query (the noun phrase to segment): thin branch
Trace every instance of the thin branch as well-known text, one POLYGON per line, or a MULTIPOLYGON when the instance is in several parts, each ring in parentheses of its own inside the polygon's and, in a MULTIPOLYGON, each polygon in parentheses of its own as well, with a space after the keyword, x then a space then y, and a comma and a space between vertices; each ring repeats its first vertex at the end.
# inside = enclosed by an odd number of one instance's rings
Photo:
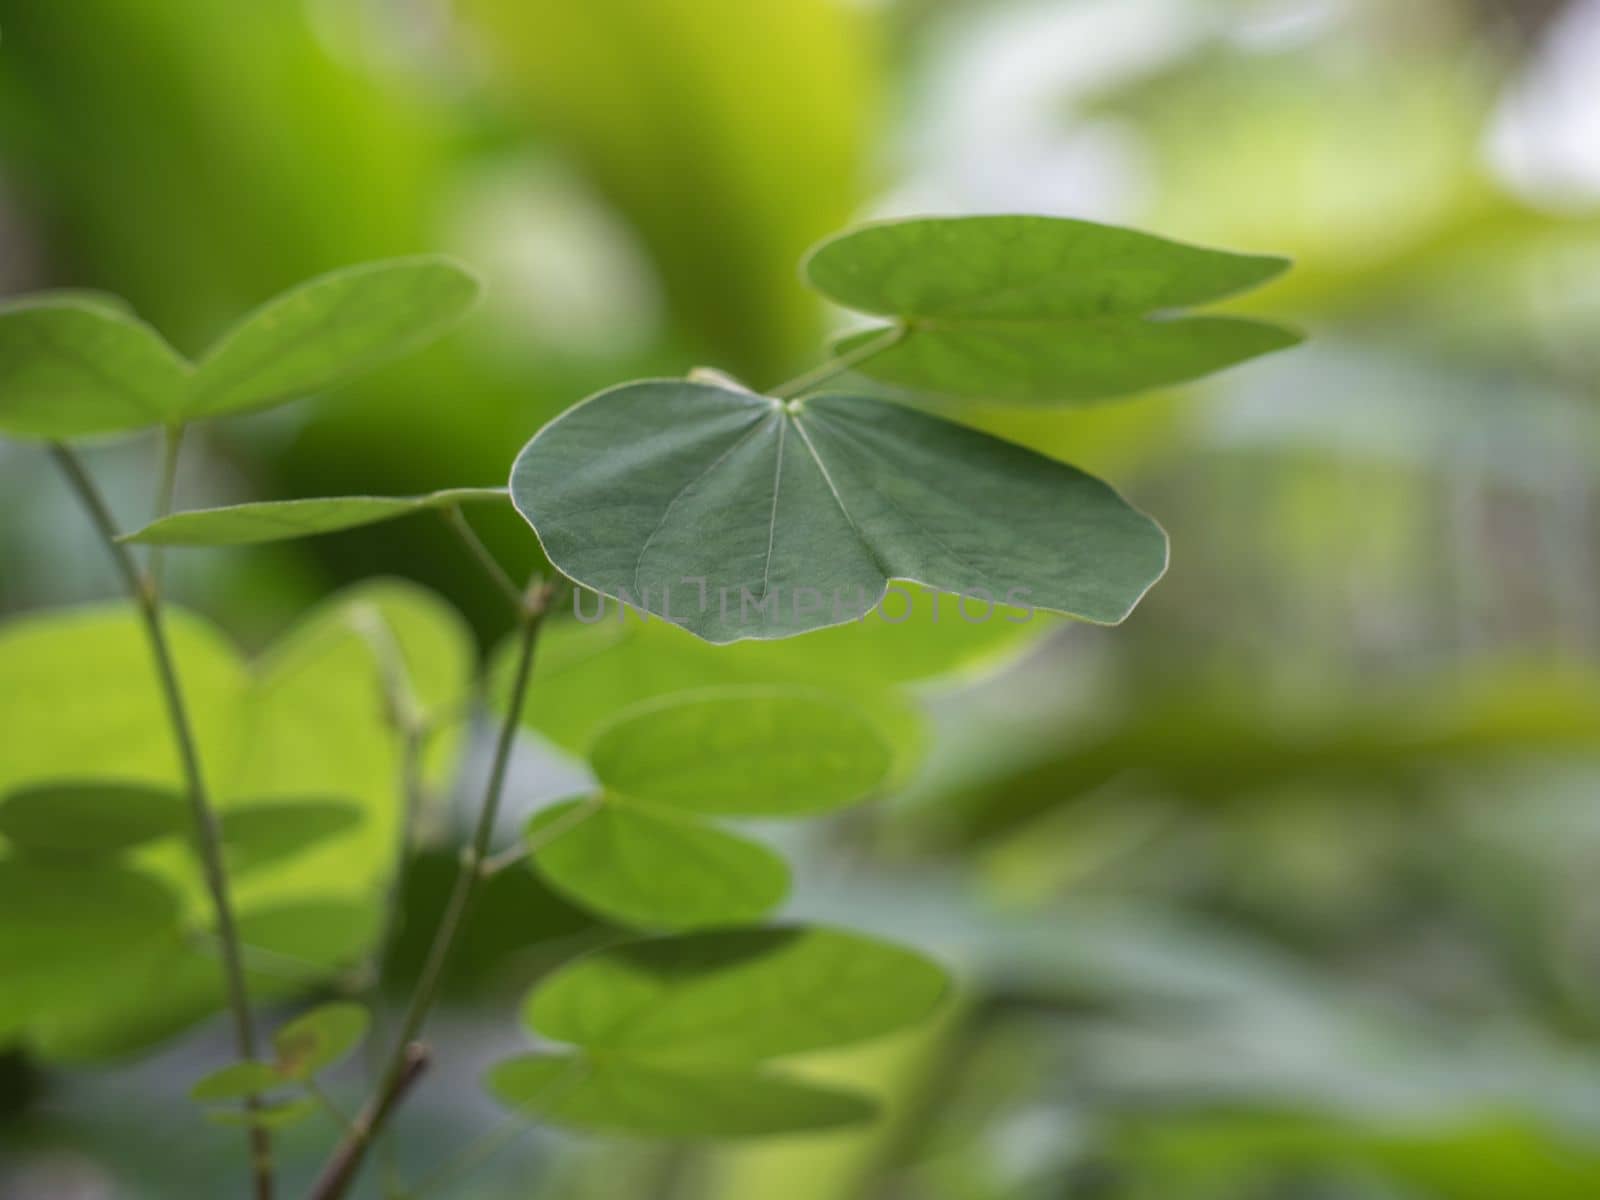
MULTIPOLYGON (((153 520, 159 520, 172 513, 176 493, 177 473, 186 427, 180 424, 163 427, 161 467, 153 520)), ((158 590, 162 580, 164 562, 163 547, 153 544, 148 551, 147 566, 151 578, 158 590)))
POLYGON ((476 532, 458 505, 451 505, 440 510, 445 522, 456 534, 471 555, 510 603, 514 609, 520 611, 524 604, 524 596, 476 532))
MULTIPOLYGON (((224 861, 220 828, 208 791, 190 718, 165 628, 160 601, 153 581, 141 572, 130 550, 117 540, 117 526, 104 499, 76 453, 63 444, 53 444, 50 450, 113 560, 138 611, 156 667, 172 733, 190 801, 205 882, 212 903, 222 954, 226 991, 240 1057, 251 1062, 257 1059, 257 1039, 247 991, 240 939, 235 922, 224 861)), ((258 1123, 250 1126, 252 1172, 257 1200, 270 1200, 274 1191, 270 1132, 258 1123)), ((260 1105, 256 1096, 247 1097, 246 1107, 253 1111, 260 1105)))
POLYGON ((770 395, 784 398, 797 396, 839 375, 843 374, 900 343, 911 332, 905 324, 897 324, 884 331, 884 335, 864 342, 852 350, 829 361, 771 390, 770 395))
POLYGON ((396 1063, 397 1071, 387 1087, 376 1094, 353 1124, 309 1194, 310 1200, 326 1200, 344 1195, 357 1173, 374 1134, 415 1085, 428 1066, 430 1057, 426 1047, 419 1043, 402 1044, 396 1063))
POLYGON ((530 857, 580 824, 601 807, 603 800, 599 795, 592 795, 582 801, 565 814, 531 837, 526 838, 499 854, 485 859, 479 867, 484 877, 492 877, 530 857))
POLYGON ((407 1084, 408 1057, 419 1047, 416 1041, 432 1009, 458 937, 484 875, 482 869, 494 831, 535 660, 540 631, 550 606, 552 586, 539 582, 529 588, 520 605, 520 646, 516 671, 477 822, 401 1026, 395 1054, 363 1119, 335 1152, 309 1195, 310 1200, 338 1200, 347 1193, 376 1134, 380 1131, 407 1084))

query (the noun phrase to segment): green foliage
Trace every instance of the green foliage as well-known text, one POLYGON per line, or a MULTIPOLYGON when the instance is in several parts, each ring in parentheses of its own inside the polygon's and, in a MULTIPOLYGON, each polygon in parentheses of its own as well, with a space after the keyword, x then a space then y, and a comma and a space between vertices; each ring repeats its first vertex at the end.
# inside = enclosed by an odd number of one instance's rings
POLYGON ((360 807, 350 803, 320 800, 274 799, 233 808, 221 814, 218 821, 229 870, 240 875, 292 858, 321 842, 357 828, 363 819, 360 807))
POLYGON ((898 319, 896 326, 856 334, 839 343, 835 352, 846 358, 882 345, 856 368, 872 377, 920 392, 1025 404, 1075 404, 1183 382, 1298 343, 1300 336, 1271 324, 1229 317, 1173 317, 1169 313, 1257 287, 1288 269, 1282 258, 1239 255, 1185 245, 1138 232, 1069 219, 1021 216, 977 216, 884 222, 847 232, 820 245, 806 261, 806 277, 819 290, 847 308, 898 319))
POLYGON ((273 1043, 277 1058, 275 1069, 283 1078, 303 1081, 344 1058, 365 1038, 371 1023, 370 1013, 361 1005, 350 1003, 334 1003, 318 1007, 282 1027, 274 1034, 273 1043))
POLYGON ((471 276, 446 259, 423 257, 367 264, 330 273, 278 297, 253 314, 191 367, 151 328, 130 313, 96 298, 55 295, 0 307, 0 434, 55 440, 121 433, 263 408, 329 388, 433 340, 460 317, 475 299, 477 286, 471 276))
POLYGON ((242 1099, 281 1087, 285 1081, 273 1065, 255 1061, 243 1061, 229 1064, 205 1076, 194 1084, 190 1090, 191 1099, 202 1102, 242 1099))
POLYGON ((18 853, 49 855, 112 855, 185 830, 192 819, 185 798, 169 789, 105 781, 53 782, 20 788, 0 801, 0 833, 18 853))
POLYGON ((558 804, 541 811, 530 821, 525 835, 533 862, 542 878, 560 893, 612 921, 644 929, 679 929, 756 921, 784 900, 788 890, 789 872, 782 858, 759 843, 720 830, 691 816, 607 792, 558 804))
POLYGON ((929 1018, 947 992, 948 978, 938 966, 911 951, 867 937, 827 928, 802 926, 702 932, 626 943, 588 954, 541 983, 524 1007, 525 1022, 534 1033, 601 1053, 732 1064, 745 1063, 855 1042, 889 1033, 929 1018))
POLYGON ((249 503, 205 510, 192 510, 163 517, 119 540, 130 543, 170 546, 231 546, 259 544, 336 532, 386 521, 432 509, 445 509, 467 502, 504 499, 504 489, 480 488, 457 488, 414 497, 353 496, 249 503))
POLYGON ((597 735, 588 756, 602 784, 629 797, 704 815, 790 817, 819 813, 861 801, 882 785, 891 765, 890 751, 870 722, 847 703, 823 693, 790 689, 729 688, 666 698, 629 709, 597 735))
POLYGON ((571 1054, 532 1054, 504 1061, 491 1069, 486 1083, 492 1093, 520 1116, 593 1132, 694 1140, 754 1137, 825 1130, 860 1123, 873 1117, 876 1106, 864 1096, 805 1083, 774 1072, 712 1064, 693 1064, 571 1054))
POLYGON ((1166 568, 1166 540, 1160 529, 1098 480, 1016 445, 907 409, 865 397, 828 395, 790 402, 700 382, 626 384, 591 398, 548 425, 525 448, 512 471, 512 500, 536 531, 552 564, 578 583, 663 617, 714 643, 785 637, 849 621, 871 611, 897 577, 994 602, 1042 608, 1109 624, 1121 621, 1166 568), (615 470, 592 469, 602 447, 617 456, 615 470))

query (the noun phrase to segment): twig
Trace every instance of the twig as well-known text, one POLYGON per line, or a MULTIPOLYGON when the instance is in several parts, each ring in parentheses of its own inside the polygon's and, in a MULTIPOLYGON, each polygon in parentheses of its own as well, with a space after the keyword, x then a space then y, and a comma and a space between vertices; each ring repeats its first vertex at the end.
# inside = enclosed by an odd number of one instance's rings
POLYGON ((771 390, 770 394, 779 397, 796 396, 856 367, 879 354, 887 351, 904 339, 910 331, 905 324, 897 324, 884 331, 884 335, 864 342, 852 350, 817 367, 771 390))

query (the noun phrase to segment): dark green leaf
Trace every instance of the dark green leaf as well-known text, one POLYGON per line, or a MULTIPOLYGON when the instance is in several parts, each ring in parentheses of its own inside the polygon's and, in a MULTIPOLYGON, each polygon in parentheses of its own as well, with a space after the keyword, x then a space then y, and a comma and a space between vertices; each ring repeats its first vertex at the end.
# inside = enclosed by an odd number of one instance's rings
POLYGON ((534 991, 525 1008, 525 1021, 535 1033, 597 1051, 672 1057, 673 1061, 747 1062, 860 1041, 920 1022, 934 1011, 948 989, 943 969, 912 951, 859 935, 816 926, 707 932, 626 943, 587 955, 553 975, 534 991))
POLYGON ((561 803, 539 812, 529 824, 526 835, 538 872, 554 889, 605 917, 641 928, 680 929, 755 921, 780 903, 788 891, 788 869, 782 858, 764 846, 677 813, 609 795, 561 803))
POLYGON ((533 1054, 497 1063, 486 1082, 498 1099, 521 1115, 558 1125, 599 1132, 685 1139, 752 1137, 820 1130, 861 1123, 874 1117, 877 1108, 868 1097, 800 1082, 777 1074, 748 1069, 706 1065, 689 1066, 612 1057, 594 1058, 579 1054, 533 1054))
POLYGON ((1112 623, 1122 620, 1166 567, 1166 536, 1106 485, 1088 475, 1017 445, 880 400, 830 395, 789 403, 725 387, 659 380, 623 386, 594 396, 549 424, 525 447, 512 473, 512 496, 557 569, 587 587, 655 613, 712 642, 784 637, 853 620, 875 607, 895 577, 940 589, 1112 623))
POLYGON ((668 697, 634 707, 597 735, 589 757, 602 783, 628 796, 707 815, 796 816, 826 811, 865 799, 883 784, 892 762, 892 751, 870 722, 841 698, 807 689, 727 688, 668 697))
POLYGON ((1023 403, 1080 402, 1189 380, 1297 342, 1299 336, 1274 326, 1225 318, 1175 318, 1170 311, 1210 302, 1260 285, 1288 268, 1282 258, 1234 254, 1177 243, 1135 231, 1064 218, 1001 215, 890 221, 847 232, 817 247, 805 264, 808 280, 844 307, 899 319, 899 338, 880 329, 844 343, 841 354, 877 337, 888 347, 858 364, 861 372, 893 383, 937 393, 1023 403))
POLYGON ((427 256, 363 264, 323 275, 272 300, 246 318, 207 353, 197 366, 183 407, 187 419, 258 409, 327 389, 403 355, 436 338, 460 318, 477 297, 478 285, 472 276, 449 259, 427 256))
POLYGON ((192 1086, 190 1094, 193 1099, 203 1102, 240 1099, 284 1086, 285 1079, 270 1064, 253 1061, 240 1061, 228 1065, 209 1074, 192 1086))
POLYGON ((221 831, 230 871, 240 874, 289 858, 327 839, 348 831, 361 823, 361 810, 349 802, 316 800, 271 800, 229 809, 220 814, 221 831))
POLYGON ((372 1020, 365 1007, 350 1003, 332 1003, 316 1008, 279 1029, 273 1039, 279 1073, 288 1078, 306 1079, 343 1058, 355 1048, 366 1034, 372 1020))
POLYGON ((187 799, 168 788, 108 781, 73 780, 44 783, 15 790, 0 803, 0 832, 18 851, 28 853, 82 855, 112 854, 186 830, 191 820, 187 799))
POLYGON ((354 496, 258 502, 171 514, 119 539, 124 542, 173 546, 223 546, 257 544, 319 535, 382 522, 429 509, 440 509, 470 502, 505 499, 503 488, 462 488, 409 497, 354 496))
POLYGON ((20 437, 56 439, 119 433, 168 423, 178 418, 178 403, 190 373, 187 364, 149 326, 98 298, 50 296, 0 306, 0 433, 20 437))

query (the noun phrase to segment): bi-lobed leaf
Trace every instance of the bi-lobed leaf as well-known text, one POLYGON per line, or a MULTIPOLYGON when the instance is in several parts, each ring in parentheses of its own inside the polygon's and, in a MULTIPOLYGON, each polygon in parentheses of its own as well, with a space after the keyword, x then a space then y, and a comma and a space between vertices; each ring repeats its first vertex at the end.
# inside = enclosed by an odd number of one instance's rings
POLYGON ((436 338, 463 315, 476 298, 479 289, 475 277, 450 260, 434 255, 362 264, 325 274, 266 303, 229 332, 197 363, 183 409, 189 419, 249 411, 328 389, 403 355, 436 338))
POLYGON ((540 1053, 502 1061, 491 1070, 486 1083, 493 1094, 519 1116, 561 1126, 603 1133, 684 1139, 753 1137, 823 1130, 861 1123, 874 1117, 877 1107, 868 1097, 800 1081, 759 1069, 703 1064, 691 1065, 605 1056, 540 1053))
POLYGON ((239 1061, 227 1065, 204 1076, 191 1087, 189 1096, 196 1101, 209 1102, 242 1099, 282 1087, 286 1080, 271 1064, 258 1061, 239 1061))
POLYGON ((846 308, 896 319, 896 325, 845 339, 837 353, 865 353, 876 338, 881 348, 858 362, 862 374, 924 392, 1018 403, 1077 403, 1183 382, 1299 342, 1299 335, 1275 325, 1237 318, 1173 316, 1174 312, 1258 287, 1287 269, 1286 259, 1237 254, 1187 245, 1140 232, 1071 219, 1035 216, 995 215, 887 221, 846 232, 823 243, 809 255, 804 272, 814 287, 846 308))
POLYGON ((277 1073, 289 1080, 304 1080, 345 1058, 366 1035, 371 1023, 370 1013, 361 1005, 350 1003, 331 1003, 316 1008, 279 1029, 273 1037, 277 1073))
POLYGON ((287 292, 251 314, 193 366, 114 297, 79 291, 48 292, 0 305, 0 435, 55 440, 121 433, 258 409, 327 389, 411 351, 440 335, 463 314, 477 296, 478 284, 468 272, 445 258, 424 256, 364 264, 329 273, 287 292))
POLYGON ((924 583, 936 589, 1113 624, 1123 619, 1166 568, 1164 532, 1099 480, 1013 443, 878 399, 828 394, 790 402, 722 386, 680 380, 626 384, 590 398, 545 426, 519 455, 511 479, 512 502, 532 525, 553 565, 577 583, 658 615, 713 643, 785 637, 851 621, 876 607, 894 578, 924 583))
POLYGON ((525 1004, 524 1019, 533 1033, 582 1047, 592 1053, 652 1056, 679 1062, 746 1063, 865 1040, 920 1022, 933 1013, 947 992, 947 976, 939 966, 909 950, 858 934, 821 926, 710 931, 624 943, 584 956, 541 983, 525 1004))
POLYGON ((191 819, 188 803, 181 794, 169 788, 107 780, 61 780, 21 787, 0 800, 0 833, 19 853, 43 855, 114 855, 137 846, 188 830, 191 819))
POLYGON ((603 917, 637 928, 672 930, 755 921, 770 911, 788 894, 789 872, 783 858, 759 843, 725 832, 696 818, 608 793, 557 804, 536 814, 527 827, 526 837, 537 872, 556 890, 603 917))
POLYGON ((883 785, 893 762, 892 750, 870 720, 841 698, 805 688, 733 687, 669 696, 628 709, 596 736, 588 757, 601 783, 628 797, 703 815, 793 817, 828 811, 866 799, 883 785))
POLYGON ((236 546, 282 541, 342 531, 391 520, 425 510, 449 508, 464 503, 506 499, 504 488, 457 488, 411 497, 350 496, 257 502, 171 514, 119 539, 124 542, 169 546, 236 546))
POLYGON ((311 799, 276 799, 241 805, 224 811, 218 820, 229 872, 241 875, 290 859, 329 839, 348 832, 361 824, 362 812, 358 806, 346 801, 311 799))
POLYGON ((56 294, 0 305, 0 435, 56 440, 126 432, 176 421, 190 372, 187 364, 149 325, 104 301, 80 295, 56 294))
POLYGON ((316 1112, 321 1104, 315 1096, 301 1096, 278 1102, 261 1105, 254 1109, 216 1109, 205 1114, 208 1120, 217 1125, 246 1127, 251 1126, 270 1129, 284 1128, 304 1120, 316 1112))

